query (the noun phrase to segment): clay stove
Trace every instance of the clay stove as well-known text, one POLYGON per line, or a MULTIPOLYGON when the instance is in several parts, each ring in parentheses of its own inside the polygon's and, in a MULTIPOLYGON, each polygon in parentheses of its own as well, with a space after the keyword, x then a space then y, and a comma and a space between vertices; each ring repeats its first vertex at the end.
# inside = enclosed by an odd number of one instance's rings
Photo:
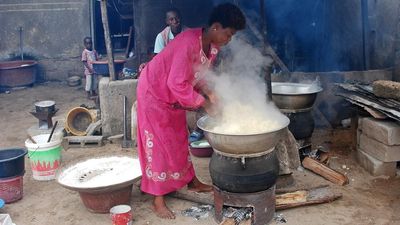
POLYGON ((251 208, 251 215, 252 225, 264 225, 270 221, 273 217, 275 210, 275 185, 270 188, 266 190, 252 193, 235 193, 224 191, 220 189, 214 185, 214 196, 215 218, 220 223, 224 218, 224 207, 247 208, 251 208))
POLYGON ((43 130, 47 130, 52 128, 53 126, 52 118, 56 113, 59 109, 55 109, 55 103, 54 101, 47 100, 45 101, 36 102, 35 105, 35 112, 29 112, 39 120, 38 127, 39 129, 43 130))

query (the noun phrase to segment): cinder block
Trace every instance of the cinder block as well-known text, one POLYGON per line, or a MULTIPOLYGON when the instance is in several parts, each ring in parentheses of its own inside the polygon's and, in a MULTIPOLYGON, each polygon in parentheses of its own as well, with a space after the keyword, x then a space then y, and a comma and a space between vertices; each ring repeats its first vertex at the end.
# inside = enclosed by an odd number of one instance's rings
POLYGON ((360 137, 362 133, 363 132, 359 129, 357 129, 357 146, 359 146, 360 142, 360 137))
MULTIPOLYGON (((110 81, 109 77, 103 77, 99 83, 99 89, 100 105, 102 125, 102 136, 107 137, 123 133, 123 123, 124 119, 123 114, 123 96, 127 96, 127 113, 126 117, 127 121, 130 121, 131 115, 130 115, 133 102, 136 100, 136 95, 137 79, 129 79, 113 81, 110 81)), ((131 123, 127 123, 128 137, 132 136, 130 133, 131 128, 130 127, 131 123)))
POLYGON ((363 130, 361 131, 368 136, 373 138, 378 141, 387 145, 400 145, 400 125, 395 122, 386 120, 380 120, 370 117, 361 118, 361 123, 359 119, 359 129, 363 130), (361 124, 361 128, 360 128, 360 124, 361 124))
POLYGON ((392 146, 386 145, 368 136, 363 132, 360 136, 360 139, 359 146, 363 151, 367 153, 371 156, 384 162, 391 162, 400 161, 400 145, 394 145, 392 146))
POLYGON ((357 159, 360 165, 371 174, 374 176, 378 176, 383 175, 392 177, 396 176, 397 168, 396 169, 397 162, 383 162, 371 156, 360 148, 358 148, 357 153, 357 159))

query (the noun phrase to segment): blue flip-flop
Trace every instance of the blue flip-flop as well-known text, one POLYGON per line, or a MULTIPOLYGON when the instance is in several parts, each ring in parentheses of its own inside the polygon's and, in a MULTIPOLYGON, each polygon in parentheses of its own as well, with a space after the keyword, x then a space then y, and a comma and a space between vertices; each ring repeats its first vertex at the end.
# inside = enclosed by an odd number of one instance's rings
POLYGON ((0 198, 0 208, 4 208, 3 207, 5 203, 4 200, 0 198))
POLYGON ((201 140, 204 136, 202 133, 195 131, 194 131, 190 134, 189 139, 189 143, 193 143, 192 142, 201 140))

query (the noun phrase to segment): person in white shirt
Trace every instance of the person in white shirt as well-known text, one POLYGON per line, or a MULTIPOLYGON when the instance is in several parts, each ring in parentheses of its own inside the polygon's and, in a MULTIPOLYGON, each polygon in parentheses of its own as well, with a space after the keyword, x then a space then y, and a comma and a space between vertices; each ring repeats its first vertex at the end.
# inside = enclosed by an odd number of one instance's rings
POLYGON ((182 31, 186 29, 186 27, 182 26, 181 21, 181 16, 179 10, 175 8, 170 8, 166 13, 166 21, 167 27, 157 35, 154 46, 154 53, 157 54, 172 40, 182 31))

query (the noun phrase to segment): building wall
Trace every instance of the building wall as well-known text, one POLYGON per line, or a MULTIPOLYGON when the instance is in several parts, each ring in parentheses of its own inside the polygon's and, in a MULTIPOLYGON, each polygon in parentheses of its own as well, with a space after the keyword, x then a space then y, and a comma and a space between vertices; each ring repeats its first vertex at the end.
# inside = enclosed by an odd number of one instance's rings
POLYGON ((8 60, 16 58, 20 59, 20 33, 19 28, 22 27, 22 41, 23 51, 25 58, 33 58, 38 60, 41 70, 40 78, 47 80, 63 80, 71 75, 81 74, 83 69, 80 60, 80 55, 83 48, 83 36, 90 36, 90 0, 0 0, 0 19, 2 28, 0 30, 0 60, 8 60))
MULTIPOLYGON (((41 69, 41 78, 47 80, 62 80, 72 75, 79 75, 83 72, 80 57, 82 49, 82 40, 84 36, 89 36, 91 32, 90 14, 91 0, 0 0, 0 19, 2 26, 0 30, 0 60, 8 60, 20 57, 20 36, 19 27, 22 27, 22 41, 25 58, 33 58, 39 61, 41 69)), ((317 18, 316 22, 319 36, 314 40, 326 41, 321 44, 312 42, 314 47, 319 49, 313 59, 315 71, 354 70, 362 70, 363 61, 362 22, 361 5, 360 0, 340 0, 336 1, 323 1, 328 6, 322 14, 325 21, 317 18), (336 55, 326 54, 336 50, 336 55)), ((221 1, 217 0, 188 1, 184 0, 132 0, 135 5, 134 19, 135 23, 135 40, 136 54, 140 53, 141 61, 146 61, 146 52, 154 43, 155 36, 165 27, 164 18, 165 11, 173 5, 181 10, 184 24, 190 27, 196 27, 206 24, 209 13, 214 5, 221 1)), ((368 7, 367 35, 369 44, 367 51, 369 58, 369 69, 381 69, 392 67, 394 63, 396 36, 398 32, 399 9, 400 1, 396 0, 366 0, 368 7)), ((266 2, 276 2, 277 6, 266 10, 267 14, 282 8, 282 2, 278 0, 266 2)), ((249 1, 241 0, 232 2, 238 2, 242 5, 249 1)), ((267 27, 272 28, 271 21, 267 21, 267 27)), ((259 9, 255 7, 254 12, 256 16, 259 9)), ((284 4, 288 7, 294 7, 297 5, 284 4)), ((284 29, 278 26, 278 30, 284 29)))
POLYGON ((394 49, 395 39, 398 31, 396 25, 399 21, 399 11, 400 1, 396 0, 389 0, 379 1, 369 0, 369 25, 370 45, 371 45, 369 54, 372 56, 371 65, 371 69, 393 66, 394 60, 394 49))

